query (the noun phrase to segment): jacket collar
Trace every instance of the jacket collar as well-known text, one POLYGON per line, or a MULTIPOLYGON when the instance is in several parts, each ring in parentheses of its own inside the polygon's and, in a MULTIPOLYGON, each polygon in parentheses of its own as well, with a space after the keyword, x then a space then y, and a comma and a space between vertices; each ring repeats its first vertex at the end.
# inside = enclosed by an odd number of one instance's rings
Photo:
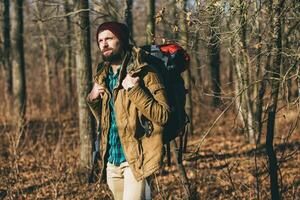
MULTIPOLYGON (((132 47, 132 50, 127 52, 123 60, 122 64, 121 71, 126 70, 123 68, 126 68, 127 73, 132 75, 137 73, 141 71, 143 67, 147 66, 146 57, 147 55, 145 51, 138 47, 132 47)), ((109 70, 110 64, 109 62, 103 62, 98 65, 97 73, 94 77, 94 81, 95 81, 99 84, 103 84, 107 75, 109 70)))
POLYGON ((147 65, 146 60, 146 52, 140 48, 138 47, 133 47, 132 46, 131 57, 128 63, 127 69, 127 73, 132 74, 134 74, 140 71, 141 71, 141 69, 147 65))

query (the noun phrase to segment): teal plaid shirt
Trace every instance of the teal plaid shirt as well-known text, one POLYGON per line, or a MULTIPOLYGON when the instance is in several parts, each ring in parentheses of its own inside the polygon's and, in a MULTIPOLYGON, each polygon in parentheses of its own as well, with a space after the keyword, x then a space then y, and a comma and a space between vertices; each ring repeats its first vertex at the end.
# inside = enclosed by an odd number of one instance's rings
MULTIPOLYGON (((120 140, 116 123, 114 105, 114 101, 113 96, 112 94, 109 102, 110 114, 110 122, 109 135, 109 139, 108 143, 109 145, 109 149, 108 162, 115 165, 120 165, 121 163, 126 161, 126 160, 120 140)), ((119 68, 117 73, 113 74, 112 68, 110 66, 109 71, 108 78, 106 79, 109 90, 111 94, 113 93, 113 90, 116 86, 118 81, 118 77, 120 72, 120 68, 119 68)))

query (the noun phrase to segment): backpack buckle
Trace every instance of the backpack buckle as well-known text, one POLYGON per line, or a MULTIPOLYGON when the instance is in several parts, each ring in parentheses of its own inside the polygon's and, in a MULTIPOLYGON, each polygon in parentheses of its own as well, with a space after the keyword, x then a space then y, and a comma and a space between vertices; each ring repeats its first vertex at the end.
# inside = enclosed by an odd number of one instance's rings
POLYGON ((143 116, 144 115, 142 115, 138 117, 140 124, 144 130, 144 133, 146 137, 149 137, 153 131, 154 127, 153 129, 153 125, 151 121, 143 116))
POLYGON ((153 125, 150 120, 145 120, 145 124, 143 125, 143 129, 144 127, 146 137, 150 137, 151 134, 153 130, 153 125))

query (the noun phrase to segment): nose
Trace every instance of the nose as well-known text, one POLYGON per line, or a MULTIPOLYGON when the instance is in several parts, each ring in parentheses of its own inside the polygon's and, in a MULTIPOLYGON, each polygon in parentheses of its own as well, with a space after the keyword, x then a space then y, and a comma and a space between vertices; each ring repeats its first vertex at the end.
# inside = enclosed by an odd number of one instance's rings
POLYGON ((105 41, 101 41, 99 44, 101 50, 102 49, 108 47, 108 45, 107 41, 103 40, 105 41))
POLYGON ((107 46, 108 44, 107 40, 103 40, 103 46, 107 46))

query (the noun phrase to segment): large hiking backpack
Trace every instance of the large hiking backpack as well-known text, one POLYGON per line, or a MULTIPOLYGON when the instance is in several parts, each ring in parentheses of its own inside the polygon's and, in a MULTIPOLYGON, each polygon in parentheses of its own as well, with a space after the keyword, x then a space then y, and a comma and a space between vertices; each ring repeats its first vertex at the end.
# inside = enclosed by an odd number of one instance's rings
POLYGON ((148 53, 146 57, 146 61, 152 66, 161 74, 165 87, 167 95, 168 100, 171 108, 171 114, 169 120, 166 124, 163 135, 163 140, 164 144, 170 144, 168 143, 176 138, 176 137, 181 136, 185 133, 186 125, 189 121, 185 109, 186 95, 187 91, 184 86, 184 82, 180 74, 187 69, 188 65, 190 59, 189 56, 183 48, 176 44, 166 44, 164 45, 150 45, 142 46, 141 48, 148 53))

